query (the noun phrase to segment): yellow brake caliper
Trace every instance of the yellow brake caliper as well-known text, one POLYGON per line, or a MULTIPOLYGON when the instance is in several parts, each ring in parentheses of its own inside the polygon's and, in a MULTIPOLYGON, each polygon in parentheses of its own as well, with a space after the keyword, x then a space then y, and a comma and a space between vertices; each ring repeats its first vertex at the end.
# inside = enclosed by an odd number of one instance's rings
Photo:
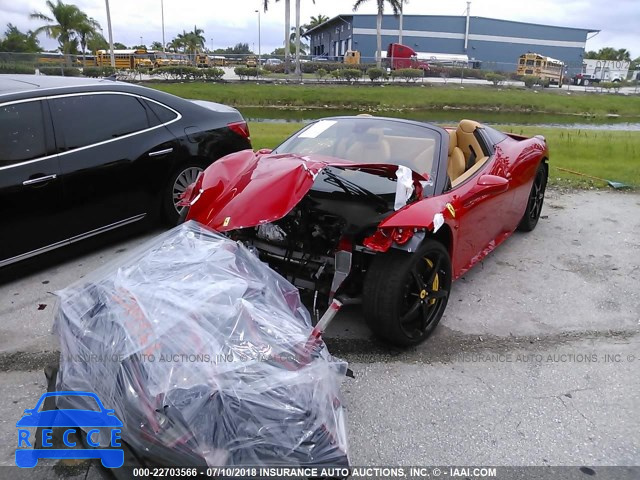
MULTIPOLYGON (((436 273, 432 285, 432 289, 434 292, 439 290, 439 277, 438 273, 436 273)), ((427 290, 422 290, 420 293, 420 298, 422 299, 426 298, 427 294, 427 290)), ((424 258, 424 259, 430 268, 433 268, 433 263, 430 259, 426 258, 424 258)), ((436 299, 435 298, 429 300, 429 305, 433 305, 435 303, 436 299)))

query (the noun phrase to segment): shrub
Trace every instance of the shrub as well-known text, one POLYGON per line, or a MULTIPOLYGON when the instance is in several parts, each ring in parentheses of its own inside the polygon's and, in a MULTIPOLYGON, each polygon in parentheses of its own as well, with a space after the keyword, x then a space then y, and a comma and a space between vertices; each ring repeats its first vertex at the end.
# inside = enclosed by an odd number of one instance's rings
POLYGON ((419 78, 423 77, 423 70, 410 68, 405 69, 399 69, 395 71, 396 76, 403 79, 407 82, 411 81, 416 82, 419 78))
POLYGON ((348 81, 359 81, 362 76, 362 71, 359 69, 351 68, 347 68, 349 69, 343 69, 342 72, 342 76, 348 81))
POLYGON ((0 74, 35 74, 35 67, 31 65, 26 64, 14 63, 0 63, 0 74))
POLYGON ((369 68, 366 73, 372 82, 377 80, 386 78, 386 72, 384 69, 375 67, 373 68, 369 68))
POLYGON ((330 72, 330 76, 337 80, 343 78, 343 70, 341 69, 337 69, 330 72))
POLYGON ((430 64, 430 69, 425 74, 425 76, 433 77, 452 78, 469 78, 484 79, 487 72, 479 69, 456 67, 448 67, 435 64, 430 64))
POLYGON ((539 78, 537 76, 531 75, 526 75, 522 77, 522 80, 527 88, 531 88, 539 82, 539 78))
POLYGON ((257 78, 260 74, 264 73, 263 70, 259 69, 256 67, 245 67, 239 66, 234 69, 235 74, 239 76, 241 80, 246 80, 250 77, 254 77, 257 78))
POLYGON ((320 80, 327 76, 328 71, 323 68, 320 68, 315 71, 315 76, 320 80))
POLYGON ((223 69, 214 67, 209 68, 205 68, 200 70, 202 75, 205 80, 218 81, 222 79, 225 73, 223 69))
POLYGON ((503 75, 493 72, 489 72, 485 75, 485 79, 492 83, 495 87, 501 84, 505 81, 506 77, 503 75))
POLYGON ((76 77, 81 75, 81 71, 77 68, 73 67, 47 66, 41 67, 39 69, 40 74, 45 75, 50 75, 54 76, 59 75, 72 77, 76 77))
POLYGON ((109 66, 104 66, 100 67, 84 67, 82 71, 83 76, 95 78, 106 77, 110 76, 116 73, 116 68, 109 66))

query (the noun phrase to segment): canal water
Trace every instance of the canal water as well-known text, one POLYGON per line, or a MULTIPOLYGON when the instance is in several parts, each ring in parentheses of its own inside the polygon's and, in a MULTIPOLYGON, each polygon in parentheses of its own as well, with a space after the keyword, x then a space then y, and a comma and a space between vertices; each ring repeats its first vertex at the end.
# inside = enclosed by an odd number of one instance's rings
POLYGON ((536 113, 520 113, 462 110, 426 111, 415 110, 395 111, 379 111, 371 112, 367 110, 330 109, 314 108, 293 110, 274 108, 243 108, 238 108, 247 121, 258 122, 276 122, 280 123, 293 122, 310 122, 319 118, 344 115, 355 115, 365 113, 369 113, 380 116, 409 119, 447 125, 457 124, 461 118, 469 118, 484 123, 494 125, 516 125, 589 130, 613 130, 640 131, 640 119, 636 117, 622 117, 618 116, 594 117, 571 115, 555 115, 536 113))

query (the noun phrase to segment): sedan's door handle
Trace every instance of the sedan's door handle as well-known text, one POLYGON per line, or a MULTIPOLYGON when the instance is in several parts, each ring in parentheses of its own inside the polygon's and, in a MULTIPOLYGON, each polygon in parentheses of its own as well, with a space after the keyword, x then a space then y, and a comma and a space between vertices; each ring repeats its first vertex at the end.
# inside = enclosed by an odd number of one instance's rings
POLYGON ((147 155, 150 157, 158 156, 167 154, 173 152, 173 147, 157 151, 151 152, 147 155))
POLYGON ((46 182, 53 180, 57 178, 57 174, 53 174, 45 176, 31 179, 23 181, 23 186, 33 185, 36 184, 46 182))

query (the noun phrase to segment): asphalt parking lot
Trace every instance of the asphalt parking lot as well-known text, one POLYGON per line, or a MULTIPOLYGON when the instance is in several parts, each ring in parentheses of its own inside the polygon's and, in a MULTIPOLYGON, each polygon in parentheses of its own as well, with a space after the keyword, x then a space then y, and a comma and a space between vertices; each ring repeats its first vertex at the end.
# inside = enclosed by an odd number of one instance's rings
MULTIPOLYGON (((640 194, 605 191, 562 192, 550 189, 537 230, 527 234, 517 233, 455 284, 443 320, 433 336, 418 348, 404 351, 390 349, 371 338, 357 306, 350 307, 337 318, 326 335, 330 352, 348 360, 356 379, 344 379, 343 392, 347 406, 352 465, 403 465, 590 466, 595 472, 607 465, 640 466, 640 194)), ((109 243, 95 242, 0 271, 0 379, 2 418, 0 422, 0 465, 14 465, 15 423, 25 408, 31 408, 46 388, 42 368, 56 356, 56 344, 50 331, 55 300, 52 293, 150 238, 159 231, 121 233, 109 243)), ((23 478, 54 478, 62 473, 51 470, 38 470, 23 478)), ((97 472, 82 467, 67 475, 91 479, 97 472)), ((17 469, 3 470, 2 476, 18 475, 17 469)))

